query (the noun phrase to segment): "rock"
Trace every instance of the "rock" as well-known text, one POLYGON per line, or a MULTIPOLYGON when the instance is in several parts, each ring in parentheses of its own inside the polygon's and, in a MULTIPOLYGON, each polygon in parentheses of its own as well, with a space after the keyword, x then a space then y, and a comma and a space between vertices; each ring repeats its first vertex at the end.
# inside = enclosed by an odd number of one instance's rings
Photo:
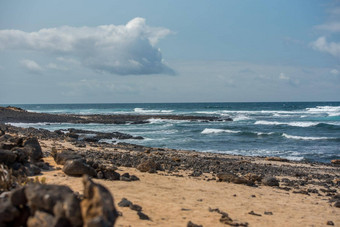
POLYGON ((96 171, 91 167, 84 162, 84 160, 80 159, 76 159, 72 160, 67 160, 62 170, 65 174, 72 176, 81 176, 85 174, 90 176, 95 177, 96 175, 96 171))
POLYGON ((54 215, 58 218, 62 218, 67 219, 72 226, 82 226, 82 219, 79 199, 78 199, 70 188, 66 186, 53 185, 35 184, 30 184, 25 188, 25 193, 27 200, 27 204, 31 211, 33 213, 39 210, 47 212, 54 215))
POLYGON ((18 209, 10 203, 10 201, 6 200, 8 201, 1 201, 0 206, 0 226, 10 226, 10 223, 14 221, 15 219, 16 218, 20 216, 20 213, 18 209))
POLYGON ((109 170, 104 170, 103 173, 105 179, 112 180, 120 180, 120 174, 112 170, 111 171, 109 170))
POLYGON ((63 165, 69 160, 80 159, 84 158, 82 156, 77 154, 74 152, 67 150, 63 150, 65 151, 58 152, 56 151, 52 153, 52 155, 57 164, 62 165, 63 165))
POLYGON ((202 225, 194 224, 194 223, 190 221, 187 223, 187 227, 204 227, 202 225))
POLYGON ((264 214, 267 215, 272 215, 274 214, 270 211, 265 211, 264 214))
POLYGON ((84 226, 97 226, 101 224, 100 226, 113 226, 115 222, 118 217, 118 213, 114 205, 113 198, 108 190, 104 187, 98 184, 93 183, 89 177, 85 175, 83 178, 84 190, 84 198, 81 202, 81 210, 84 223, 84 226))
POLYGON ((21 163, 23 163, 28 162, 30 150, 30 148, 20 147, 16 147, 12 149, 13 153, 17 155, 17 161, 21 163))
POLYGON ((340 159, 333 159, 335 160, 331 160, 332 165, 333 164, 338 165, 340 164, 340 159))
POLYGON ((259 175, 251 173, 247 173, 244 177, 248 180, 254 182, 261 182, 261 181, 263 177, 259 175))
POLYGON ((138 211, 137 214, 139 217, 139 219, 144 220, 150 220, 150 219, 147 215, 140 211, 138 211))
POLYGON ((256 216, 263 216, 260 214, 258 214, 253 211, 250 211, 248 214, 256 216))
POLYGON ((125 198, 121 198, 123 199, 118 203, 118 206, 123 207, 128 207, 133 204, 132 203, 132 202, 125 198))
POLYGON ((275 186, 279 186, 279 181, 274 177, 264 177, 266 178, 262 179, 262 184, 268 186, 273 186, 271 187, 275 186))
POLYGON ((8 150, 0 149, 0 163, 5 163, 3 164, 9 165, 15 162, 17 158, 17 155, 13 152, 8 150))
POLYGON ((340 200, 336 201, 333 205, 335 207, 340 208, 340 200))
POLYGON ((30 163, 26 163, 25 165, 26 173, 29 176, 33 176, 37 175, 41 173, 41 169, 35 165, 30 163))
POLYGON ((230 173, 220 173, 216 175, 219 179, 219 181, 227 182, 231 182, 236 184, 240 184, 253 185, 253 182, 246 179, 247 178, 242 177, 238 177, 237 175, 230 173))
POLYGON ((142 210, 142 207, 136 204, 130 204, 129 206, 131 210, 140 211, 142 210))
POLYGON ((18 206, 16 207, 25 205, 27 201, 25 193, 25 189, 24 187, 20 187, 22 188, 15 189, 10 192, 9 199, 12 205, 16 206, 18 206))
POLYGON ((23 141, 23 146, 27 148, 27 147, 30 148, 29 151, 29 156, 32 162, 37 161, 38 161, 43 157, 43 153, 42 152, 41 147, 36 137, 30 137, 23 141))
POLYGON ((148 160, 147 160, 141 163, 137 166, 137 169, 142 172, 156 173, 158 169, 159 170, 160 169, 159 164, 158 164, 154 161, 150 159, 148 160))
POLYGON ((334 226, 334 222, 332 221, 327 221, 326 225, 329 225, 334 226))
POLYGON ((285 162, 289 162, 289 160, 284 158, 276 157, 266 157, 265 160, 268 161, 274 161, 285 162))

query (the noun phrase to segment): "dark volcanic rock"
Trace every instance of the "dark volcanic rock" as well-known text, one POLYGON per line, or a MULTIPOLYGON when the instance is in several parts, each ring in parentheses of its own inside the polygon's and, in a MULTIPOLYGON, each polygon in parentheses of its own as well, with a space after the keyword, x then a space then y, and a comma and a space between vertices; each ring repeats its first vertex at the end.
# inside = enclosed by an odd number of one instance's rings
POLYGON ((0 163, 3 163, 7 165, 12 164, 16 161, 17 157, 17 156, 14 152, 7 150, 0 149, 0 163))
POLYGON ((75 195, 71 189, 66 186, 36 184, 32 184, 27 186, 25 190, 25 194, 27 199, 27 204, 33 213, 38 210, 45 211, 57 217, 65 218, 74 226, 82 226, 82 219, 80 207, 79 200, 75 195))
POLYGON ((123 199, 118 203, 118 206, 123 207, 130 207, 131 204, 132 206, 132 202, 125 198, 121 198, 123 199))
POLYGON ((145 214, 141 211, 138 211, 137 214, 139 217, 139 219, 144 220, 150 220, 150 218, 145 214))
POLYGON ((204 226, 200 225, 194 223, 190 221, 187 223, 187 227, 202 227, 204 226))
POLYGON ((36 137, 32 137, 27 139, 23 142, 23 146, 27 148, 27 147, 30 148, 29 151, 29 156, 32 162, 33 161, 38 161, 43 157, 43 153, 42 152, 41 147, 36 137))
POLYGON ((93 183, 91 179, 90 180, 88 176, 84 176, 83 180, 84 186, 84 199, 81 203, 81 209, 85 227, 86 226, 113 226, 115 222, 118 217, 118 213, 115 207, 113 202, 113 198, 108 190, 102 186, 98 184, 93 183))
POLYGON ((279 181, 274 177, 264 177, 266 178, 262 179, 262 184, 268 186, 279 186, 279 181))
POLYGON ((76 159, 72 160, 67 160, 62 170, 65 174, 73 176, 81 176, 85 174, 94 177, 97 175, 95 170, 90 166, 86 164, 84 160, 80 159, 76 159))
POLYGON ((60 165, 64 165, 68 160, 80 159, 84 158, 80 155, 75 153, 75 152, 67 150, 62 150, 64 151, 58 152, 56 151, 52 153, 52 155, 56 163, 60 165))

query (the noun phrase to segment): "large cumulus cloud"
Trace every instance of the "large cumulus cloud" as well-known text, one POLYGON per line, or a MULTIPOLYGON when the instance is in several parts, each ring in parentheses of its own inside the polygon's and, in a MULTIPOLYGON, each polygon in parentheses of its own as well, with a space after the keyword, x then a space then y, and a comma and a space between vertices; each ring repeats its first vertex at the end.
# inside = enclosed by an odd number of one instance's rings
POLYGON ((164 62, 161 52, 156 46, 158 41, 172 32, 167 28, 151 27, 145 24, 145 18, 136 18, 123 25, 105 25, 94 27, 74 27, 66 26, 55 28, 50 28, 42 29, 36 32, 26 32, 19 30, 0 30, 0 49, 7 49, 30 50, 40 52, 58 57, 65 57, 78 60, 84 66, 97 71, 107 72, 122 75, 157 74, 173 74, 173 70, 164 62))

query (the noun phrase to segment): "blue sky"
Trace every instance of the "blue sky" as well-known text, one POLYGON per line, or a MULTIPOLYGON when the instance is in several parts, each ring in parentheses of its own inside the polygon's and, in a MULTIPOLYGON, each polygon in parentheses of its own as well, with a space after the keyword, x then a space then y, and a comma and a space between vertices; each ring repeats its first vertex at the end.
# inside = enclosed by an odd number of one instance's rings
POLYGON ((18 1, 11 1, 0 1, 0 78, 2 82, 0 93, 0 103, 30 103, 147 102, 266 101, 340 101, 340 1, 317 0, 229 1, 225 0, 215 1, 104 1, 18 1))

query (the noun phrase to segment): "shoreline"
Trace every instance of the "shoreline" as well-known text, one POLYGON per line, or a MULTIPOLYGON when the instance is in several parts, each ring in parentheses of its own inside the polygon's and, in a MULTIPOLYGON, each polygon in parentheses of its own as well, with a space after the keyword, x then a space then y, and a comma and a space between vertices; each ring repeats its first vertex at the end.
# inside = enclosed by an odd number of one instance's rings
POLYGON ((188 226, 189 222, 205 226, 221 226, 241 224, 245 226, 319 226, 331 223, 338 225, 340 221, 339 211, 334 202, 334 198, 339 198, 340 172, 339 166, 334 164, 310 163, 304 163, 274 158, 267 158, 230 155, 147 147, 124 143, 114 144, 80 141, 65 134, 60 134, 44 130, 30 128, 26 129, 3 124, 0 128, 8 135, 23 137, 28 136, 37 137, 44 155, 43 160, 50 168, 46 170, 42 169, 37 178, 45 178, 48 184, 67 185, 75 192, 83 195, 81 178, 68 175, 64 171, 63 164, 57 164, 56 154, 78 155, 90 166, 96 168, 97 174, 93 180, 105 186, 114 197, 115 206, 123 215, 117 218, 116 226, 188 226), (143 208, 143 211, 151 220, 143 220, 132 210, 127 207, 120 207, 119 203, 124 197, 143 208), (100 179, 98 168, 109 168, 121 176, 117 179, 100 179), (150 169, 142 169, 139 165, 151 161, 157 164, 150 169), (139 180, 133 181, 121 177, 127 174, 136 176, 139 180), (223 222, 223 213, 233 221, 223 222))

